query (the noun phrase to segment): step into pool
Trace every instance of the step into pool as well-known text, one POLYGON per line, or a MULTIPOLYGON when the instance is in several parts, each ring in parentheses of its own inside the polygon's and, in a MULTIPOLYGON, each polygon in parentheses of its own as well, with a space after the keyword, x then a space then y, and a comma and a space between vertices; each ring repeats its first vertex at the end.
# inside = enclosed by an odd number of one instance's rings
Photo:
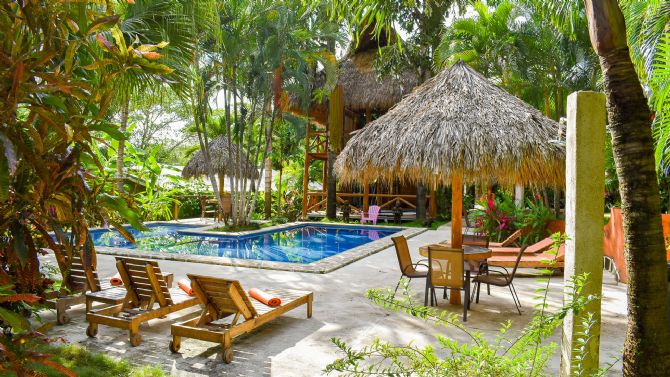
POLYGON ((302 224, 240 236, 216 235, 206 232, 193 232, 200 226, 159 223, 148 225, 148 231, 141 231, 127 227, 137 240, 134 244, 126 240, 115 230, 98 229, 90 231, 95 245, 109 247, 181 254, 283 262, 306 264, 320 260, 366 244, 399 232, 403 228, 383 227, 302 224))

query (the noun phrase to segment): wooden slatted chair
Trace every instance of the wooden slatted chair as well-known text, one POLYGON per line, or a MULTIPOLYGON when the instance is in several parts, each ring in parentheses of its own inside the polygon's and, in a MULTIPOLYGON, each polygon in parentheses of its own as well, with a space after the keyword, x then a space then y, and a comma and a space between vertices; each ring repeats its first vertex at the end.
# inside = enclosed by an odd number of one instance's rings
MULTIPOLYGON (((49 295, 45 301, 47 308, 56 310, 57 316, 57 324, 62 325, 67 323, 71 320, 67 315, 67 311, 71 306, 85 303, 85 293, 87 289, 87 280, 82 261, 82 254, 72 255, 72 260, 71 267, 69 272, 61 271, 61 274, 68 277, 64 279, 60 290, 49 295)), ((92 264, 95 265, 95 257, 94 255, 92 264)))
POLYGON ((198 304, 198 298, 189 296, 182 290, 178 288, 169 288, 156 261, 118 257, 116 264, 126 291, 126 295, 122 303, 108 307, 89 311, 86 316, 89 323, 86 333, 90 337, 96 337, 98 324, 129 330, 129 338, 132 346, 138 346, 141 342, 139 331, 140 324, 198 304))
POLYGON ((281 298, 282 304, 276 307, 270 307, 254 299, 250 299, 238 281, 219 278, 188 274, 195 294, 203 307, 201 317, 171 325, 172 340, 169 346, 170 350, 175 353, 179 351, 182 337, 192 338, 221 344, 223 350, 222 357, 225 363, 229 363, 233 361, 232 340, 238 336, 251 331, 258 327, 303 304, 307 304, 307 317, 311 318, 312 312, 313 292, 273 289, 264 290, 281 298), (233 315, 232 319, 223 319, 233 315), (243 321, 239 322, 241 316, 243 321))

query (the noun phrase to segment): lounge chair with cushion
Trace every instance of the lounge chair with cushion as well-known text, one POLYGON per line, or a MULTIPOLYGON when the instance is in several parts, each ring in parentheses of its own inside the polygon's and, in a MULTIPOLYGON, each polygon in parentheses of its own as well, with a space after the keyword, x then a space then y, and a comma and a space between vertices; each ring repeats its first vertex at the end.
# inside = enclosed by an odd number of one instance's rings
POLYGON ((200 317, 171 325, 172 340, 169 346, 170 350, 175 353, 179 351, 182 337, 192 338, 210 342, 220 343, 222 347, 222 357, 225 363, 229 363, 233 361, 232 341, 236 337, 249 332, 289 311, 303 304, 307 304, 307 317, 311 319, 313 292, 273 289, 268 289, 264 291, 279 298, 281 302, 278 306, 272 307, 248 296, 238 281, 220 278, 188 274, 193 292, 203 307, 200 317))
MULTIPOLYGON (((525 250, 525 255, 532 255, 547 251, 553 246, 554 242, 551 237, 547 237, 534 244, 528 246, 525 250)), ((512 247, 492 247, 492 256, 509 256, 514 258, 518 255, 522 248, 512 247)))
POLYGON ((156 261, 120 257, 116 257, 116 264, 126 291, 126 296, 122 303, 101 309, 90 310, 87 314, 87 320, 89 324, 86 332, 89 337, 95 337, 97 333, 97 328, 99 324, 128 330, 131 346, 138 346, 141 342, 139 331, 140 324, 198 304, 198 299, 187 295, 184 291, 178 288, 170 289, 156 261))
POLYGON ((520 229, 511 234, 511 235, 501 242, 490 242, 489 245, 491 247, 510 247, 514 245, 519 237, 522 235, 522 230, 520 229))
MULTIPOLYGON (((547 251, 537 254, 528 254, 527 249, 519 260, 518 267, 523 268, 546 268, 550 267, 559 268, 564 268, 565 253, 564 249, 564 245, 561 245, 556 254, 545 252, 547 251), (552 267, 546 261, 554 261, 555 263, 552 267)), ((508 255, 502 256, 493 256, 487 259, 488 266, 509 267, 514 267, 517 259, 518 255, 512 256, 508 255)))

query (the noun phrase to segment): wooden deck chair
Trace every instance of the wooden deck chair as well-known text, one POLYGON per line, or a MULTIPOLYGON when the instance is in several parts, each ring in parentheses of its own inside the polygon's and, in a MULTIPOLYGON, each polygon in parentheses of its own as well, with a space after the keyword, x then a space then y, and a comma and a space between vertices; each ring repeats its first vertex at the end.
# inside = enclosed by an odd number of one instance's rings
MULTIPOLYGON (((553 246, 554 242, 550 236, 539 241, 534 244, 528 246, 525 250, 524 254, 527 256, 537 254, 544 252, 548 250, 553 246)), ((509 256, 513 258, 516 258, 521 250, 521 248, 511 247, 491 247, 492 252, 492 256, 509 256)))
POLYGON ((89 337, 96 337, 98 324, 129 330, 129 337, 131 346, 138 346, 141 342, 139 331, 140 324, 198 304, 198 298, 189 296, 182 290, 178 288, 169 288, 156 261, 118 257, 116 264, 126 290, 126 295, 122 303, 108 307, 89 311, 86 316, 89 323, 86 333, 89 337))
POLYGON ((201 317, 171 325, 172 340, 169 346, 170 350, 175 353, 179 351, 182 337, 192 338, 221 344, 223 362, 228 363, 233 361, 232 340, 238 336, 251 331, 289 311, 303 304, 307 304, 307 317, 311 318, 312 312, 313 292, 273 289, 264 290, 281 298, 282 304, 276 307, 270 307, 254 299, 250 299, 238 281, 219 278, 188 274, 195 294, 203 307, 201 317), (232 315, 232 320, 223 320, 232 315))
MULTIPOLYGON (((48 309, 56 309, 57 317, 57 324, 62 325, 67 323, 71 320, 67 315, 67 310, 72 306, 85 303, 85 293, 87 289, 87 280, 82 261, 82 254, 72 255, 72 261, 70 270, 68 274, 64 271, 60 271, 63 276, 68 275, 68 279, 64 279, 60 290, 49 295, 47 295, 45 303, 48 309)), ((93 256, 93 267, 95 264, 95 256, 93 256)))
POLYGON ((501 242, 489 242, 489 247, 510 247, 515 244, 517 240, 522 234, 522 230, 520 229, 511 234, 511 235, 501 242))

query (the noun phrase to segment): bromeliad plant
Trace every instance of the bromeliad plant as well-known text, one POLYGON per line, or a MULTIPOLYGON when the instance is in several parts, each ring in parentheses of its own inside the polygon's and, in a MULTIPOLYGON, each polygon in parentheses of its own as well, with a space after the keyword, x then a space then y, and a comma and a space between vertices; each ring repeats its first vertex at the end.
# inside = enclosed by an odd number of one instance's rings
POLYGON ((483 198, 475 206, 469 215, 477 233, 487 235, 491 240, 500 241, 516 230, 515 222, 518 214, 514 202, 505 196, 495 196, 491 195, 483 198))

